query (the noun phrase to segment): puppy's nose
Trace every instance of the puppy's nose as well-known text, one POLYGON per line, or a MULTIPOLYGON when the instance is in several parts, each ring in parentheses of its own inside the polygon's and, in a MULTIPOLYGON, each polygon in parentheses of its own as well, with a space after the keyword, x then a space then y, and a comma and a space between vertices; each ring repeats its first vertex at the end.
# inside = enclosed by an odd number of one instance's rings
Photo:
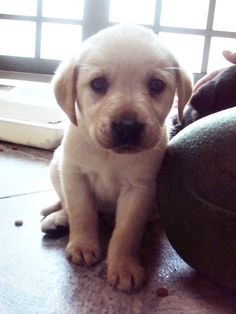
POLYGON ((134 118, 128 117, 123 117, 118 120, 113 121, 111 127, 112 136, 114 141, 114 145, 117 146, 123 145, 138 144, 139 141, 145 126, 145 124, 138 121, 134 118))

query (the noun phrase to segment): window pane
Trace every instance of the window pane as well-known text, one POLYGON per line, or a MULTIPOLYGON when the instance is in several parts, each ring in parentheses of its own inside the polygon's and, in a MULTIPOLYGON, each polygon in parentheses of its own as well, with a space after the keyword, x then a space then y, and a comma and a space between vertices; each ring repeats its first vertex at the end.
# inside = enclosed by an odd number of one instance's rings
POLYGON ((153 24, 154 20, 155 10, 155 0, 110 0, 110 11, 109 20, 112 22, 132 23, 147 24, 153 24))
POLYGON ((161 25, 170 26, 182 27, 197 28, 205 28, 207 23, 207 19, 209 3, 209 0, 177 0, 179 1, 173 0, 162 0, 161 21, 161 25))
POLYGON ((0 0, 0 11, 2 14, 6 14, 25 15, 29 15, 34 16, 36 15, 37 7, 37 0, 20 0, 20 4, 18 0, 0 0))
POLYGON ((26 57, 34 57, 35 53, 35 32, 36 26, 34 22, 22 21, 0 20, 0 29, 5 31, 0 31, 0 43, 1 41, 0 50, 0 54, 3 55, 17 56, 26 57))
POLYGON ((216 3, 215 13, 214 24, 213 28, 217 30, 231 31, 235 32, 236 28, 236 20, 235 16, 236 10, 236 1, 234 0, 226 0, 228 1, 222 0, 217 0, 216 3))
POLYGON ((210 51, 208 68, 208 72, 225 67, 230 65, 232 64, 227 61, 226 61, 222 54, 223 50, 229 50, 235 52, 236 52, 236 39, 228 38, 221 38, 213 37, 211 41, 211 46, 210 51))
POLYGON ((81 44, 82 34, 82 27, 75 25, 56 24, 48 23, 43 23, 42 28, 42 39, 41 54, 41 58, 50 59, 55 59, 60 60, 65 58, 73 54, 79 48, 81 44))
POLYGON ((164 45, 172 51, 172 52, 177 58, 181 64, 185 67, 188 72, 201 72, 201 61, 203 53, 204 41, 204 36, 192 35, 176 34, 164 33, 160 33, 160 37, 164 45))
POLYGON ((82 19, 83 17, 84 0, 59 0, 61 1, 55 0, 46 0, 48 1, 43 1, 43 16, 48 17, 67 18, 82 19))

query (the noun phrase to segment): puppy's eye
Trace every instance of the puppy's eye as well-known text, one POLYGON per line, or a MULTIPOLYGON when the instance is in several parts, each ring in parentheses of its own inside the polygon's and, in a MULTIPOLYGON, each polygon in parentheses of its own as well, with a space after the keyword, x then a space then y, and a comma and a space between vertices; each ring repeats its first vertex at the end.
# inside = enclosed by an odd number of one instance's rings
POLYGON ((154 78, 153 78, 149 80, 148 84, 148 88, 151 95, 153 96, 161 94, 164 90, 166 86, 166 85, 162 80, 154 78))
POLYGON ((105 77, 98 77, 100 78, 96 78, 90 82, 90 86, 95 92, 105 94, 108 88, 108 83, 105 77))

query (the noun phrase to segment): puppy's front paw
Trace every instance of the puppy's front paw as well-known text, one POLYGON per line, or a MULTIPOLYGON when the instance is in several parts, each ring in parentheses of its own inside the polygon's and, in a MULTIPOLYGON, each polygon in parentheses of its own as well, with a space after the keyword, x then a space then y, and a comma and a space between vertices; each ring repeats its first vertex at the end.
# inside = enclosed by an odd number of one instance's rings
POLYGON ((102 257, 102 251, 100 245, 98 241, 80 241, 76 242, 70 241, 67 246, 66 249, 68 260, 75 264, 77 264, 81 266, 91 266, 100 261, 102 257))
POLYGON ((140 265, 138 261, 134 258, 118 257, 118 261, 112 261, 110 264, 108 261, 108 281, 111 286, 120 290, 127 292, 136 291, 140 289, 144 282, 145 278, 145 272, 144 268, 140 265))

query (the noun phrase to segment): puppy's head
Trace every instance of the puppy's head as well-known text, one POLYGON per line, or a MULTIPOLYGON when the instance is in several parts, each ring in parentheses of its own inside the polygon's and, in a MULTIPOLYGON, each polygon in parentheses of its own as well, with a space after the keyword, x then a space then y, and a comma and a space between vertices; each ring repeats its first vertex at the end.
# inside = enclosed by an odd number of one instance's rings
POLYGON ((129 153, 137 152, 154 147, 159 141, 162 135, 162 127, 166 117, 172 105, 175 94, 177 91, 179 108, 179 118, 181 119, 183 109, 190 97, 192 88, 190 80, 170 52, 161 46, 157 36, 152 31, 140 26, 120 25, 108 28, 91 37, 83 43, 82 48, 78 56, 67 63, 63 62, 59 68, 54 78, 55 95, 59 104, 74 124, 81 123, 86 127, 91 138, 105 148, 120 153, 129 153))

